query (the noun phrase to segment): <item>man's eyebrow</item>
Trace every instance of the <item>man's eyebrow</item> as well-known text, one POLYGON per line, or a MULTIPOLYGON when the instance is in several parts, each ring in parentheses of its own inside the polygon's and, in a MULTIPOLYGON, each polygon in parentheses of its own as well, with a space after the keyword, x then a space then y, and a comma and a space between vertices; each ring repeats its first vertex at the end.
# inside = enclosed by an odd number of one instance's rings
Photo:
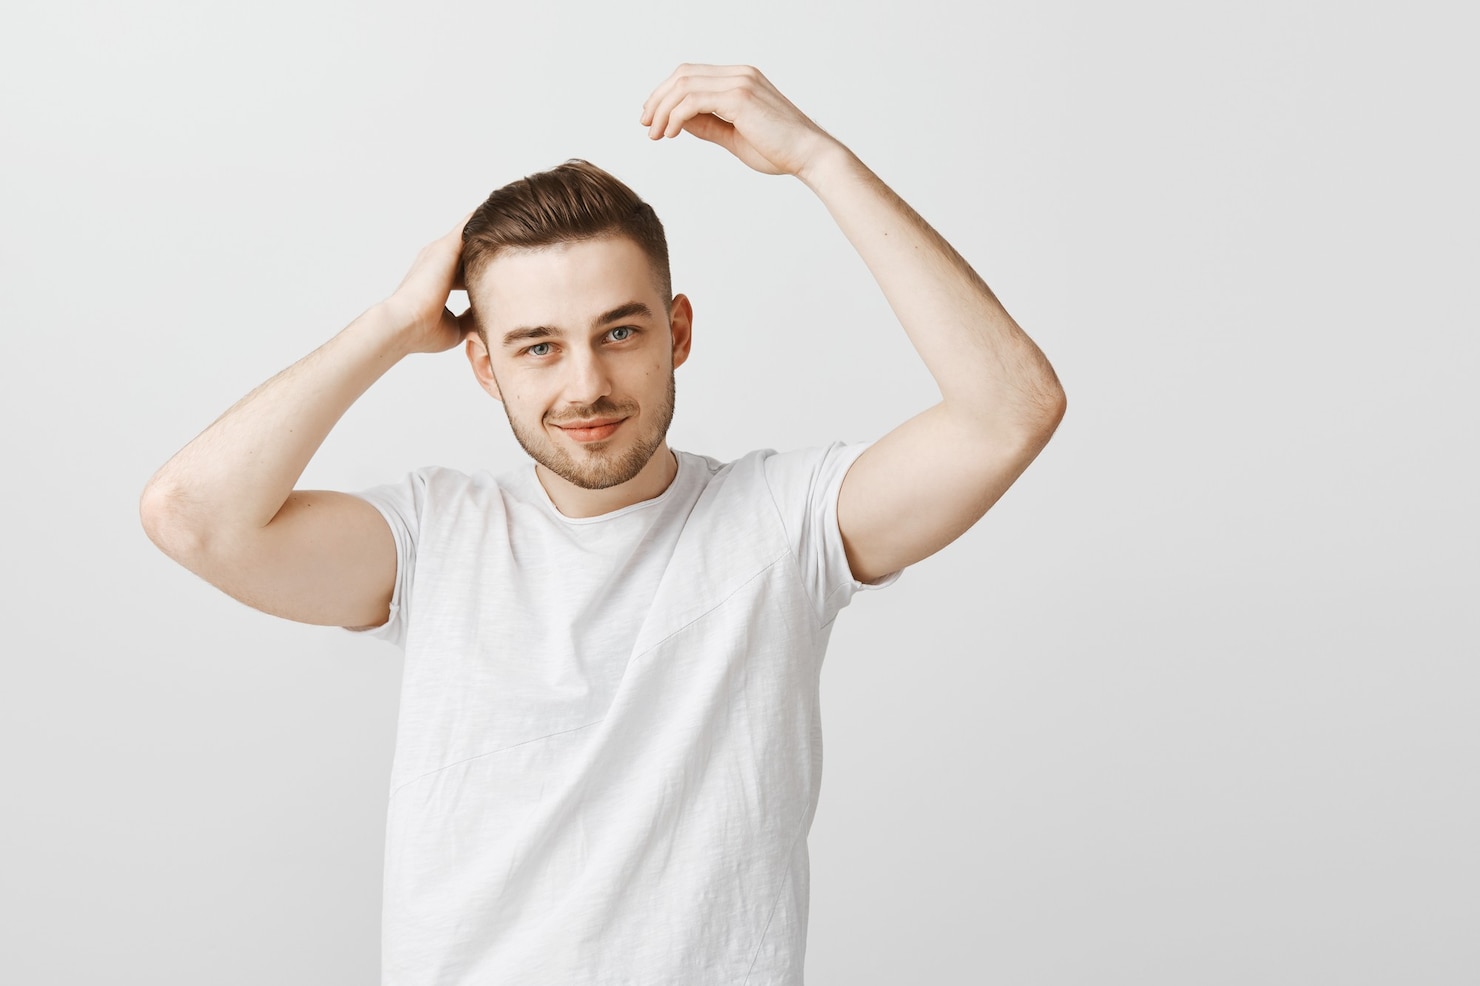
POLYGON ((617 307, 605 313, 593 322, 593 326, 599 326, 614 321, 635 317, 652 318, 654 314, 647 305, 639 301, 633 301, 617 307))
POLYGON ((555 329, 543 326, 536 327, 523 327, 512 330, 506 333, 503 338, 503 345, 508 346, 520 341, 544 338, 559 334, 555 329))
MULTIPOLYGON (((593 327, 599 327, 611 322, 633 317, 654 318, 651 307, 640 301, 632 301, 616 307, 596 318, 592 323, 593 327)), ((503 336, 503 345, 509 346, 517 342, 563 335, 560 329, 550 326, 529 326, 512 329, 503 336)))

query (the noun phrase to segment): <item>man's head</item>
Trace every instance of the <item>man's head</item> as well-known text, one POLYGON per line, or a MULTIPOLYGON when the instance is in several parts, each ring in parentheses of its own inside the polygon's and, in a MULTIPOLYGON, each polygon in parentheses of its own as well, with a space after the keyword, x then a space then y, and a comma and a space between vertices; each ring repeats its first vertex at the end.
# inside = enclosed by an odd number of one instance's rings
MULTIPOLYGON (((555 168, 519 179, 493 191, 473 214, 463 229, 462 265, 465 283, 470 286, 492 260, 509 249, 536 248, 599 237, 624 236, 636 243, 649 259, 658 293, 667 300, 672 294, 667 242, 663 227, 653 209, 616 177, 582 159, 571 159, 555 168)), ((473 305, 479 331, 485 332, 475 300, 473 305)))
POLYGON ((502 403, 518 442, 538 463, 572 485, 588 490, 607 489, 638 477, 664 445, 674 402, 674 368, 688 356, 692 310, 685 296, 671 296, 666 239, 654 211, 616 178, 584 161, 572 160, 550 171, 532 175, 495 190, 467 222, 463 235, 463 271, 477 334, 467 339, 467 354, 481 385, 502 403))

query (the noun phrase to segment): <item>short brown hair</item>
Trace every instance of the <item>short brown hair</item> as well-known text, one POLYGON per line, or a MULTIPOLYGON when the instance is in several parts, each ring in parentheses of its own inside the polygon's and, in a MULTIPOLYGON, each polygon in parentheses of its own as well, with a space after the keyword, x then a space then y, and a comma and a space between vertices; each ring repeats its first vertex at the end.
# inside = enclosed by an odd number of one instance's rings
POLYGON ((573 158, 552 169, 527 176, 494 190, 473 214, 463 229, 462 265, 465 284, 470 285, 503 248, 530 248, 614 235, 625 236, 634 241, 648 257, 664 303, 671 301, 671 278, 665 232, 653 209, 626 185, 606 171, 582 159, 573 158))

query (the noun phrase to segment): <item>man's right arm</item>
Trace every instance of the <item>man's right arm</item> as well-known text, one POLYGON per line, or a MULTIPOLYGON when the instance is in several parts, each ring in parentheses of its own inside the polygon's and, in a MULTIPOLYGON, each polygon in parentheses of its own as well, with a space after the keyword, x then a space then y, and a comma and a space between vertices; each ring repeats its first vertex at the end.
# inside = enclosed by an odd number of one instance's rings
POLYGON ((385 519, 367 502, 346 493, 293 489, 308 462, 349 406, 407 353, 444 351, 457 345, 471 329, 470 317, 456 318, 444 308, 449 294, 457 288, 463 219, 450 233, 424 248, 394 295, 366 311, 327 343, 251 392, 173 457, 151 478, 140 499, 141 520, 151 540, 174 560, 237 599, 264 612, 306 623, 360 627, 381 625, 387 619, 397 565, 395 544, 385 519))

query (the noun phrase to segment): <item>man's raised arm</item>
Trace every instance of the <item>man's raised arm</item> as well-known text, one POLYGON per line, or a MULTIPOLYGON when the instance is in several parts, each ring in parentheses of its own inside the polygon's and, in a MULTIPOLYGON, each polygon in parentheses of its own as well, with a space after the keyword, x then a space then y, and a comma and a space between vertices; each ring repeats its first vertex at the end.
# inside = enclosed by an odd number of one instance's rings
POLYGON ((423 249, 396 292, 361 315, 321 347, 248 394, 174 456, 149 481, 140 500, 141 520, 151 540, 173 559, 232 596, 264 612, 311 624, 373 627, 386 621, 396 572, 396 549, 387 523, 370 503, 343 492, 293 490, 305 467, 340 417, 381 375, 408 353, 442 351, 458 345, 472 325, 453 316, 444 306, 457 281, 464 219, 455 229, 423 249))
POLYGON ((755 171, 796 176, 818 195, 867 265, 940 390, 942 401, 889 432, 864 452, 848 471, 838 497, 838 521, 852 572, 860 581, 873 581, 932 554, 965 532, 998 500, 1047 443, 1065 412, 1065 395, 1049 362, 965 260, 842 144, 805 116, 750 66, 682 65, 649 96, 640 119, 654 139, 686 131, 727 148, 755 171))

